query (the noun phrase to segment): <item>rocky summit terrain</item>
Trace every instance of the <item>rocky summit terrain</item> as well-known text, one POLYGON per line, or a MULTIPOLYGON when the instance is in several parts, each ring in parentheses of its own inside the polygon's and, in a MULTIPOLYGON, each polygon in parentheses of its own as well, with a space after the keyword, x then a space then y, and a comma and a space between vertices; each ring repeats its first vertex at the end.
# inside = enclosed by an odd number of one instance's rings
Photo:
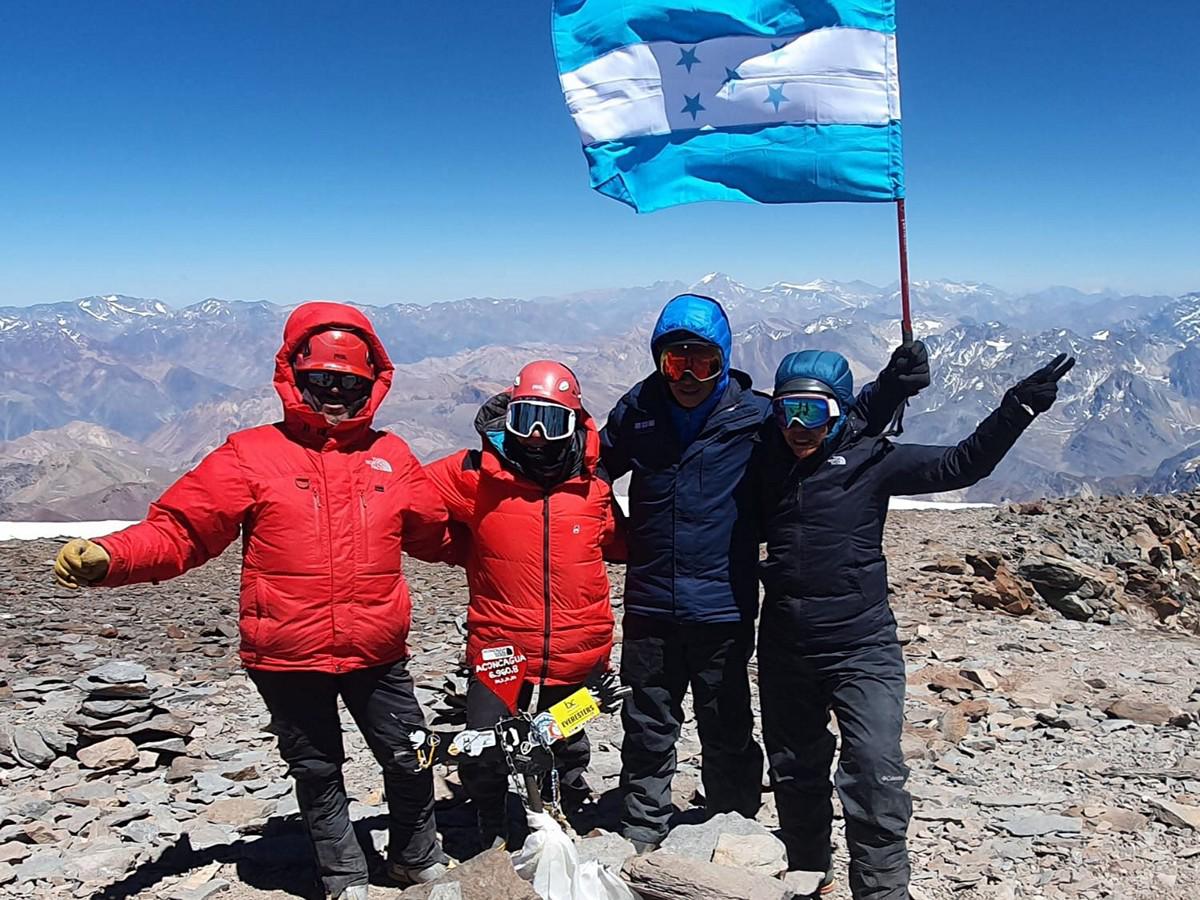
MULTIPOLYGON (((1200 887, 1200 493, 1180 496, 1041 502, 1003 508, 893 513, 888 531, 894 598, 909 670, 905 750, 916 811, 910 832, 915 898, 1141 898, 1193 900, 1200 887)), ((57 542, 0 542, 0 892, 3 896, 261 900, 319 896, 291 787, 277 759, 264 708, 236 662, 236 550, 169 584, 76 594, 56 589, 48 576, 57 542)), ((641 859, 613 833, 619 766, 619 720, 607 716, 590 725, 594 751, 591 778, 600 802, 575 822, 581 854, 619 872, 641 897, 786 898, 811 890, 811 878, 786 877, 771 793, 755 823, 731 815, 704 822, 696 730, 685 727, 675 788, 679 824, 662 849, 641 859)), ((412 651, 421 700, 437 729, 457 730, 466 682, 460 666, 466 582, 458 571, 407 561, 415 602, 412 651)), ((438 821, 448 852, 470 862, 452 871, 448 884, 401 893, 378 869, 373 896, 533 898, 502 850, 476 856, 473 818, 454 769, 437 769, 438 821)), ((383 848, 385 803, 375 763, 347 719, 347 781, 364 846, 383 848)), ((837 898, 847 898, 844 850, 839 849, 837 898)), ((620 571, 614 568, 614 605, 621 605, 620 571)))

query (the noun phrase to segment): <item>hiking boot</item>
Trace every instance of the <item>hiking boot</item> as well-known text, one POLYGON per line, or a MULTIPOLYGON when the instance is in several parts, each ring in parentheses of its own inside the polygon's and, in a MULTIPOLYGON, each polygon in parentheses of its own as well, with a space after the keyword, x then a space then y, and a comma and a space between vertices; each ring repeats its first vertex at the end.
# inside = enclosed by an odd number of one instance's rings
POLYGON ((368 900, 368 885, 352 885, 345 888, 332 898, 332 900, 368 900))
POLYGON ((833 863, 831 862, 829 867, 819 884, 816 893, 821 896, 832 893, 836 887, 833 870, 833 863))
POLYGON ((388 876, 397 883, 408 886, 433 882, 447 873, 455 864, 451 861, 437 862, 424 867, 410 867, 394 862, 388 864, 388 876))
POLYGON ((630 839, 630 843, 634 846, 636 852, 639 856, 648 854, 656 851, 659 847, 659 842, 645 841, 630 839))
POLYGON ((485 851, 492 849, 507 849, 509 838, 506 807, 502 807, 501 812, 498 816, 493 811, 486 814, 480 812, 477 817, 478 829, 481 848, 485 851))

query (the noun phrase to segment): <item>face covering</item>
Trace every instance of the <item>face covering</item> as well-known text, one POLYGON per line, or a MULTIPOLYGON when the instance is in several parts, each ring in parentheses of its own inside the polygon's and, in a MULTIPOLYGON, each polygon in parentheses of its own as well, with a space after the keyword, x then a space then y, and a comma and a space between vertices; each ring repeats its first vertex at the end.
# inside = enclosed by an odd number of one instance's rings
POLYGON ((298 381, 304 401, 313 409, 323 414, 330 425, 335 425, 356 415, 361 411, 370 395, 372 382, 366 379, 358 378, 352 386, 344 387, 339 384, 323 385, 316 383, 317 379, 305 376, 311 375, 321 375, 325 373, 298 373, 298 381))

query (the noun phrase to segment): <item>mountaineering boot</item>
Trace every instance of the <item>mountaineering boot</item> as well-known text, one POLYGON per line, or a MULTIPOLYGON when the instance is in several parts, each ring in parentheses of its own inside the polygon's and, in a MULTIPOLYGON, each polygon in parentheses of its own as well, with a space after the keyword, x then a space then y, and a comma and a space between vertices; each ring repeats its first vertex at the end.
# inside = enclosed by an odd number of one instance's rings
POLYGON ((368 885, 353 885, 345 887, 342 891, 337 894, 332 900, 368 900, 368 885))
POLYGON ((398 883, 407 886, 431 883, 444 875, 455 865, 453 861, 443 855, 442 860, 424 867, 411 867, 395 862, 389 863, 387 871, 389 878, 398 883))
POLYGON ((507 849, 509 839, 507 817, 507 810, 503 806, 499 814, 492 810, 485 812, 481 810, 477 816, 478 829, 481 848, 485 851, 492 849, 507 849))
POLYGON ((819 884, 816 893, 821 896, 829 894, 834 891, 836 886, 834 878, 834 865, 832 860, 831 860, 825 874, 819 884))
POLYGON ((659 842, 644 841, 633 839, 629 839, 635 849, 637 855, 644 855, 655 852, 659 846, 659 842))

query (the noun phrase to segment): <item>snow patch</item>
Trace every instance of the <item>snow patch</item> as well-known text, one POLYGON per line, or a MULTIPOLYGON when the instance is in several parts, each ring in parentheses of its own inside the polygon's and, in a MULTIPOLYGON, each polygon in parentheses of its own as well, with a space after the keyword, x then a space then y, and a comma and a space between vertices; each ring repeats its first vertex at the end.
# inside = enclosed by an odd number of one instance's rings
MULTIPOLYGON (((994 508, 995 504, 947 501, 934 501, 894 497, 889 500, 889 510, 939 510, 952 511, 982 508, 994 508)), ((618 504, 627 517, 629 513, 629 504, 628 497, 624 495, 618 495, 616 499, 618 504)))
POLYGON ((1107 341, 1111 334, 1110 330, 1103 330, 1097 332, 1092 335, 1092 339, 1098 341, 1107 341))
POLYGON ((0 540, 30 540, 52 538, 68 538, 75 537, 92 538, 108 534, 136 523, 130 521, 114 520, 97 521, 65 522, 28 522, 0 521, 0 540))
POLYGON ((949 511, 982 508, 993 508, 996 504, 965 502, 919 500, 906 498, 892 497, 889 502, 889 509, 896 510, 945 510, 949 511))
POLYGON ((997 352, 1002 353, 1012 346, 1012 341, 996 340, 985 340, 986 345, 996 350, 997 352))

